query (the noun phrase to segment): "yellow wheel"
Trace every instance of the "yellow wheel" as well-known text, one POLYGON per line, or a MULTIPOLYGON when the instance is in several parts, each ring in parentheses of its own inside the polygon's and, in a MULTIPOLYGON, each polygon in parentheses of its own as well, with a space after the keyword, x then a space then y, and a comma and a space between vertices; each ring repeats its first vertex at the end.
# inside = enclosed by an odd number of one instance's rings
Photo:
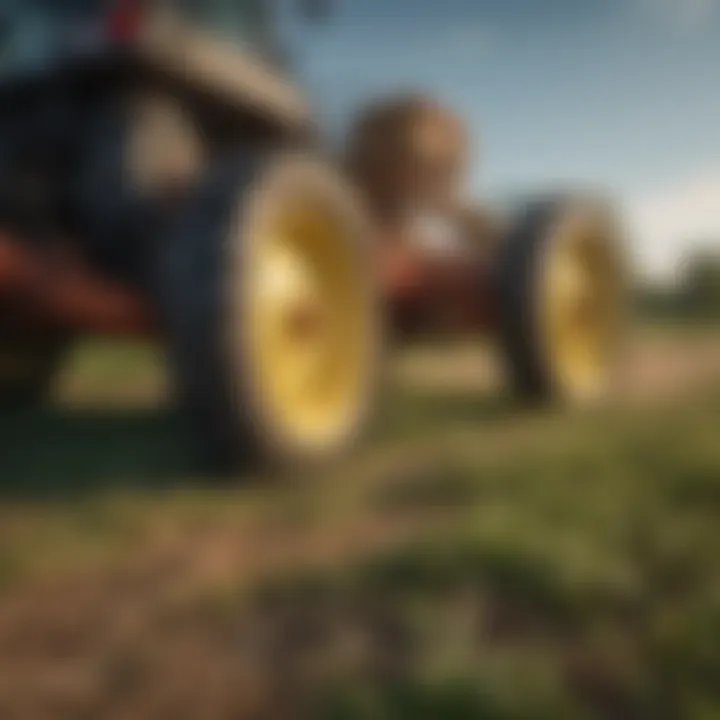
POLYGON ((195 222, 184 222, 179 237, 168 243, 164 287, 180 389, 205 448, 210 450, 214 463, 229 468, 259 460, 270 464, 321 460, 349 447, 363 430, 372 407, 379 346, 378 310, 366 224, 351 192, 338 174, 318 159, 304 156, 259 156, 246 157, 211 181, 194 212, 195 222))
POLYGON ((500 333, 515 385, 521 394, 537 399, 557 398, 573 402, 593 401, 606 396, 612 385, 623 333, 625 303, 623 265, 617 227, 610 213, 598 204, 587 201, 558 200, 539 203, 530 207, 509 237, 503 251, 500 276, 500 333))

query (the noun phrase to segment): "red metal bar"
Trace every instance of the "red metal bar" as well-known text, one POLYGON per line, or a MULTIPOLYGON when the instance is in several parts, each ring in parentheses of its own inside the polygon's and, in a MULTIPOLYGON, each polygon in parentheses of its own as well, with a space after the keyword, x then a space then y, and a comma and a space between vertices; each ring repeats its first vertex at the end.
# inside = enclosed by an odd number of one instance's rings
POLYGON ((21 245, 7 236, 0 235, 0 297, 21 309, 23 316, 32 315, 45 325, 78 333, 143 336, 151 336, 157 333, 157 324, 149 304, 137 293, 121 285, 97 276, 81 259, 67 249, 48 255, 21 245))
POLYGON ((403 243, 387 243, 378 250, 378 270, 382 291, 396 329, 402 334, 433 332, 470 333, 491 331, 495 326, 497 313, 487 263, 479 260, 470 254, 465 257, 443 257, 433 256, 403 243))

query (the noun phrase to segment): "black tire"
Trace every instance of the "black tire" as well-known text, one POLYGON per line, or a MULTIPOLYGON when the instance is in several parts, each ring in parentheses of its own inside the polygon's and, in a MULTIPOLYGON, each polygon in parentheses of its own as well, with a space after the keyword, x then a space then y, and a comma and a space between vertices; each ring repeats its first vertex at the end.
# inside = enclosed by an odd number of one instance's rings
POLYGON ((0 329, 0 410, 16 410, 40 405, 48 399, 54 381, 64 356, 66 345, 64 340, 49 337, 41 333, 33 333, 26 329, 22 331, 14 328, 0 329))
POLYGON ((165 221, 165 208, 180 186, 190 186, 199 180, 206 150, 200 129, 181 103, 171 97, 151 94, 121 96, 102 103, 88 114, 86 136, 80 141, 82 145, 78 203, 82 237, 87 238, 85 253, 94 266, 104 274, 128 284, 146 289, 151 280, 147 271, 152 265, 152 249, 165 221))
POLYGON ((607 397, 614 383, 622 344, 625 305, 624 282, 624 264, 618 226, 610 210, 602 203, 582 198, 559 196, 531 202, 518 214, 500 248, 497 265, 496 286, 498 300, 500 345, 514 392, 522 399, 534 403, 557 402, 579 404, 607 397), (590 392, 566 373, 549 349, 549 341, 540 314, 539 304, 541 277, 554 244, 558 241, 558 229, 565 218, 574 213, 583 213, 598 231, 598 246, 602 248, 613 278, 614 287, 606 302, 613 302, 614 326, 608 334, 606 353, 596 387, 590 392))
POLYGON ((158 294, 168 335, 169 358, 180 403, 190 422, 207 468, 214 473, 225 474, 252 467, 272 465, 296 467, 298 462, 314 463, 338 454, 355 442, 365 426, 371 410, 376 374, 376 352, 379 348, 378 311, 365 224, 354 198, 338 175, 317 158, 251 148, 212 170, 183 212, 161 248, 156 269, 158 294), (238 313, 244 312, 231 302, 231 290, 243 287, 247 280, 246 257, 250 243, 255 241, 251 227, 260 209, 277 200, 295 183, 309 192, 318 192, 350 231, 347 236, 357 261, 356 271, 363 281, 369 325, 367 368, 361 403, 348 429, 325 447, 306 447, 277 431, 262 409, 262 399, 258 399, 245 344, 229 337, 238 333, 238 313))

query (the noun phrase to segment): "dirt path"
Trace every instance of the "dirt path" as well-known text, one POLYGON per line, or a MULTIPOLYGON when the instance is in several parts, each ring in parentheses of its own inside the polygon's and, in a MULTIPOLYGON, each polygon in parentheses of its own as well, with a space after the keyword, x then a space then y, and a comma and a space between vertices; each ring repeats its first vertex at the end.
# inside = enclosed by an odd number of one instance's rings
MULTIPOLYGON (((623 399, 633 403, 672 398, 701 388, 720 379, 720 333, 703 334, 687 332, 674 334, 646 333, 630 345, 620 380, 619 392, 623 399)), ((444 392, 489 392, 506 382, 502 370, 502 363, 491 346, 469 345, 449 350, 444 348, 413 351, 398 361, 397 380, 406 387, 444 392)))
POLYGON ((649 338, 639 343, 633 348, 630 358, 626 383, 626 397, 632 400, 642 401, 657 398, 670 398, 680 396, 685 393, 697 391, 720 379, 720 335, 696 336, 691 334, 672 338, 665 337, 649 338))

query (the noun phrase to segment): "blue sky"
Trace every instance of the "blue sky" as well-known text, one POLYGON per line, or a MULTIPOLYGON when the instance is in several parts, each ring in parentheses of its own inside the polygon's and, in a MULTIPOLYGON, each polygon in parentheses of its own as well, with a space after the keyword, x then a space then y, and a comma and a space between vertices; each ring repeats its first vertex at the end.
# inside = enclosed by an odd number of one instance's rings
MULTIPOLYGON (((322 27, 305 32, 299 54, 303 80, 329 125, 341 128, 350 112, 374 96, 408 88, 431 91, 463 115, 477 141, 471 187, 476 194, 500 194, 567 182, 595 185, 617 194, 649 235, 654 224, 657 235, 667 224, 657 213, 700 184, 705 205, 712 204, 713 190, 707 191, 708 183, 717 191, 718 217, 698 224, 691 208, 676 209, 687 216, 687 232, 720 232, 720 0, 336 0, 336 16, 322 27)), ((654 264, 668 264, 671 244, 676 255, 679 238, 657 238, 658 251, 647 237, 640 242, 654 264)), ((713 213, 704 205, 699 214, 713 213)))

